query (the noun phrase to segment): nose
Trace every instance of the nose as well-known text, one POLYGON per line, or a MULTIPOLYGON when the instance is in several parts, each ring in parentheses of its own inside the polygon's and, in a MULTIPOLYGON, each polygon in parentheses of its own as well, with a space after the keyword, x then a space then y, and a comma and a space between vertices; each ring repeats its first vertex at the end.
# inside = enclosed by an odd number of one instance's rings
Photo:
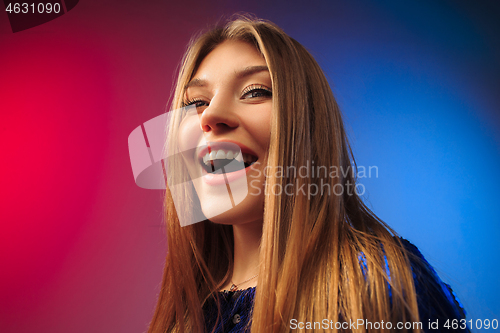
POLYGON ((222 134, 238 127, 239 125, 239 120, 234 110, 234 105, 228 99, 218 98, 218 96, 214 96, 210 102, 209 106, 205 109, 203 111, 200 116, 200 125, 203 132, 206 133, 212 132, 210 133, 214 135, 222 134))

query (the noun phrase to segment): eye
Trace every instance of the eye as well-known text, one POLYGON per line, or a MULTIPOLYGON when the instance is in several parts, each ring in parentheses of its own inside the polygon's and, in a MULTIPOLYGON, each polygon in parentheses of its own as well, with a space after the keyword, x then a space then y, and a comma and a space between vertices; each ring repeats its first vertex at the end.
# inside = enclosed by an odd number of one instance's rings
POLYGON ((263 98, 268 98, 272 97, 272 91, 269 87, 262 85, 251 85, 244 89, 242 93, 241 99, 263 98))
POLYGON ((184 107, 192 105, 195 105, 196 107, 197 108, 210 105, 209 104, 209 103, 199 98, 193 98, 195 99, 188 100, 183 103, 183 105, 184 107))

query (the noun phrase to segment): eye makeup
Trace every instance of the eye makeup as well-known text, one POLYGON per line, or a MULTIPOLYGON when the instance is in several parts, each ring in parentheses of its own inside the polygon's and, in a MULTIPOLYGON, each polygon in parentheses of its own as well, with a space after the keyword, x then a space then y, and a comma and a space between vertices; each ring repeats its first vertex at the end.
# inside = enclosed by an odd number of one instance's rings
MULTIPOLYGON (((262 84, 252 84, 243 89, 240 99, 242 100, 246 99, 259 98, 268 98, 272 97, 272 89, 262 84)), ((192 105, 196 105, 196 107, 209 106, 210 102, 198 97, 190 99, 185 99, 182 105, 184 107, 192 105)))

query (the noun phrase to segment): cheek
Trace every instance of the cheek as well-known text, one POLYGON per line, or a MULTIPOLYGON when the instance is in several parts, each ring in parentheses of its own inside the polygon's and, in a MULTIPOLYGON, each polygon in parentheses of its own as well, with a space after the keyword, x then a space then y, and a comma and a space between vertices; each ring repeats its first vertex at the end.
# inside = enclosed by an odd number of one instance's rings
POLYGON ((190 159, 193 158, 192 154, 196 148, 201 139, 203 135, 200 125, 199 119, 196 115, 184 118, 179 126, 177 138, 177 142, 172 142, 170 143, 176 145, 181 153, 186 157, 190 159))
POLYGON ((270 142, 271 120, 271 108, 270 106, 264 110, 261 110, 264 112, 255 113, 251 119, 250 118, 251 126, 252 136, 258 144, 260 148, 267 151, 270 142))

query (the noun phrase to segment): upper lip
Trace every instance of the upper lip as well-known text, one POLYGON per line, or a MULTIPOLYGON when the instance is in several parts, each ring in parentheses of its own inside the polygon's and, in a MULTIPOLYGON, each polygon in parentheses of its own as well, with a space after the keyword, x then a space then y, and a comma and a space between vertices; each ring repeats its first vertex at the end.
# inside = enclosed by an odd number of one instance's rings
POLYGON ((214 141, 208 142, 204 145, 202 145, 197 154, 198 160, 202 160, 204 156, 208 153, 212 151, 216 151, 221 149, 224 150, 235 150, 236 146, 238 146, 241 153, 256 156, 258 157, 256 153, 246 146, 238 142, 230 140, 223 140, 219 141, 214 141))

